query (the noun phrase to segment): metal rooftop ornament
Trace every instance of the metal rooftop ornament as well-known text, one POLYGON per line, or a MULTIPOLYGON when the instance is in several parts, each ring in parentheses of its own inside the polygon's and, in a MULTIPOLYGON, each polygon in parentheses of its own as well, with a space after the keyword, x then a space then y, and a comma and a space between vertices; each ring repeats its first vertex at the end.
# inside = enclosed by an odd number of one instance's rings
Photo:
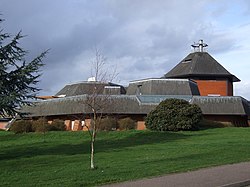
POLYGON ((191 45, 194 49, 195 52, 197 47, 199 49, 198 52, 203 52, 203 48, 207 47, 208 45, 205 43, 203 43, 203 40, 199 40, 199 42, 197 43, 193 43, 195 44, 191 45))

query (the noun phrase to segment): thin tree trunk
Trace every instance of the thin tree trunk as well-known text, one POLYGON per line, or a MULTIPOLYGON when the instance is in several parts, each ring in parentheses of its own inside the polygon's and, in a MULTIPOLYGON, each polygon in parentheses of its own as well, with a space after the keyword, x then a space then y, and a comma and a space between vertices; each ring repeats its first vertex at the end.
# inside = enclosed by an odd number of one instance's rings
POLYGON ((91 140, 91 150, 90 161, 90 165, 91 169, 95 169, 94 156, 95 151, 94 146, 95 142, 96 132, 97 122, 98 124, 97 119, 97 117, 95 109, 94 108, 92 109, 94 114, 93 123, 92 133, 91 140))
POLYGON ((91 156, 90 154, 91 161, 90 159, 91 165, 91 169, 95 169, 94 158, 94 149, 95 137, 96 133, 94 128, 93 130, 91 140, 91 156))

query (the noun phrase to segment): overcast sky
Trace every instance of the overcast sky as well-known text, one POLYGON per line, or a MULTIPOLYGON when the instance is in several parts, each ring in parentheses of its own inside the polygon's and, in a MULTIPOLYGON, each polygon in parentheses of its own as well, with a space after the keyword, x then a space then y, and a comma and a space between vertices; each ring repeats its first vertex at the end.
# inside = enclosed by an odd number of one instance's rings
POLYGON ((130 81, 145 78, 155 78, 163 76, 192 51, 190 45, 202 38, 208 45, 207 51, 231 73, 241 79, 241 83, 235 83, 234 94, 243 96, 250 101, 250 0, 244 0, 0 0, 0 17, 6 20, 1 25, 4 31, 14 35, 21 30, 23 34, 28 36, 21 40, 21 46, 30 52, 26 59, 32 59, 46 49, 51 49, 44 61, 43 74, 38 85, 42 90, 39 95, 54 95, 66 84, 87 80, 91 75, 91 60, 94 56, 93 48, 98 47, 107 58, 107 68, 117 67, 118 76, 116 82, 125 85, 130 81))

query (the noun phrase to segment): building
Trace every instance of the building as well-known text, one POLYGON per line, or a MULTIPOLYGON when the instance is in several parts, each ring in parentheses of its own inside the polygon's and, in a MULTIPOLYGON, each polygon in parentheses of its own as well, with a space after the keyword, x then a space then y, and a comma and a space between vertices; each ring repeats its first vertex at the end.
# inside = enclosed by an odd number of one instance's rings
POLYGON ((67 85, 58 92, 55 96, 45 97, 39 97, 45 100, 36 102, 34 106, 23 107, 22 111, 26 113, 28 118, 37 119, 40 117, 46 117, 49 121, 60 118, 64 120, 68 130, 84 130, 83 125, 90 125, 92 110, 88 103, 90 99, 94 97, 96 102, 101 106, 98 111, 101 114, 118 118, 130 117, 137 121, 137 129, 145 129, 144 119, 148 113, 152 110, 162 101, 169 98, 176 98, 183 99, 200 106, 205 118, 210 120, 226 122, 232 123, 236 126, 248 126, 248 119, 250 115, 249 101, 239 96, 233 96, 233 83, 239 81, 237 77, 230 73, 209 54, 203 51, 207 45, 201 39, 198 44, 192 45, 196 51, 191 53, 172 69, 161 78, 149 78, 141 80, 131 81, 127 88, 121 85, 110 83, 106 83, 94 81, 88 81, 67 85))
POLYGON ((202 49, 208 45, 203 43, 203 40, 200 40, 198 44, 191 45, 195 48, 193 49, 198 48, 199 50, 189 54, 178 64, 174 68, 164 75, 165 78, 185 78, 193 80, 198 84, 199 90, 201 96, 233 96, 233 82, 239 82, 240 80, 234 75, 229 72, 220 64, 209 54, 202 49))

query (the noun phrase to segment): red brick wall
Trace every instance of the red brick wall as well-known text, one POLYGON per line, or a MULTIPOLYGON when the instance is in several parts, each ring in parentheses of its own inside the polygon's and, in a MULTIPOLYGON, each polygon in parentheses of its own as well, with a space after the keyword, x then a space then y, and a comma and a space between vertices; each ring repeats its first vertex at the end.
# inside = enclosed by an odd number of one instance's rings
POLYGON ((70 132, 71 128, 71 120, 65 120, 64 122, 66 126, 66 130, 69 130, 70 132))
POLYGON ((228 96, 233 96, 233 83, 228 81, 228 96))
POLYGON ((74 120, 74 123, 72 131, 77 131, 82 130, 82 128, 81 121, 79 120, 74 120))
POLYGON ((0 122, 0 129, 5 129, 5 125, 6 126, 8 122, 0 122))
POLYGON ((233 94, 232 87, 232 83, 231 83, 226 80, 195 80, 195 82, 197 82, 201 97, 202 96, 213 95, 228 96, 232 96, 233 94))
POLYGON ((137 121, 137 125, 136 129, 139 130, 145 130, 146 129, 145 122, 146 121, 137 121))
POLYGON ((85 119, 85 125, 82 130, 84 131, 88 131, 88 128, 92 127, 91 126, 91 119, 85 119), (86 128, 86 126, 87 126, 87 127, 86 128))
MULTIPOLYGON (((233 124, 236 126, 250 126, 250 119, 248 120, 247 116, 243 116, 237 115, 239 116, 227 115, 205 115, 204 118, 210 120, 224 122, 228 122, 233 124)), ((61 119, 65 121, 65 124, 67 128, 67 130, 71 131, 74 130, 80 130, 87 131, 88 128, 85 126, 83 127, 82 125, 82 121, 76 120, 75 120, 75 116, 72 117, 68 116, 64 116, 58 117, 58 116, 54 119, 61 119), (72 121, 75 121, 74 126, 72 130, 72 127, 72 121)), ((145 115, 138 115, 122 116, 123 115, 119 116, 119 119, 126 117, 130 117, 137 122, 136 130, 144 130, 146 129, 145 124, 145 120, 144 122, 145 115)), ((89 118, 85 118, 85 125, 86 125, 90 128, 91 124, 91 119, 89 118)), ((54 120, 52 118, 52 116, 50 120, 54 120)))

